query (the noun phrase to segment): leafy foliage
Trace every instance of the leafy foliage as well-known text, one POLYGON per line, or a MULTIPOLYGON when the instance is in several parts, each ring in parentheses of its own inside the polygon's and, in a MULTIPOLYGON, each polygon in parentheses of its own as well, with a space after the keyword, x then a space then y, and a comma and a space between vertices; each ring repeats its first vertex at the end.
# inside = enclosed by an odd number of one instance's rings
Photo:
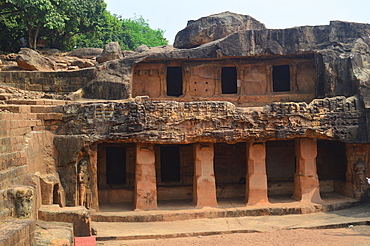
POLYGON ((112 41, 118 41, 122 49, 133 50, 143 44, 154 47, 155 46, 167 45, 168 41, 163 37, 164 31, 160 29, 155 30, 150 28, 149 24, 145 21, 143 17, 123 19, 119 16, 111 15, 107 10, 104 15, 105 18, 96 33, 86 33, 79 36, 76 40, 76 47, 100 47, 112 41))
POLYGON ((150 28, 148 23, 141 17, 138 18, 124 19, 119 16, 113 15, 106 10, 106 3, 102 0, 0 0, 0 26, 3 31, 0 35, 0 49, 15 51, 19 45, 19 39, 22 37, 28 37, 28 44, 32 49, 37 47, 38 40, 42 39, 46 41, 47 47, 63 49, 71 49, 75 47, 102 47, 106 44, 112 41, 118 41, 123 49, 133 49, 142 44, 153 46, 165 45, 169 42, 163 37, 164 31, 160 29, 154 30, 150 28))
POLYGON ((159 46, 168 44, 168 41, 163 37, 164 31, 160 29, 154 30, 150 28, 148 23, 140 16, 139 18, 127 19, 122 19, 122 27, 124 34, 124 42, 128 47, 130 49, 134 49, 139 46, 143 44, 150 44, 150 46, 159 46))

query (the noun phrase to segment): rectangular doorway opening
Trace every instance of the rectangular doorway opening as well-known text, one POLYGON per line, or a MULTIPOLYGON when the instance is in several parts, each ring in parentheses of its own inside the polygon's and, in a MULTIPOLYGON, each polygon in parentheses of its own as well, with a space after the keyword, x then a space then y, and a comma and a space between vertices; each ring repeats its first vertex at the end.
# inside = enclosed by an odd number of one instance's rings
POLYGON ((180 182, 180 147, 178 146, 173 145, 169 145, 167 146, 160 146, 160 166, 161 178, 161 182, 180 182))
POLYGON ((246 148, 246 144, 244 143, 229 144, 225 143, 215 143, 214 146, 214 169, 216 184, 217 199, 230 199, 241 198, 244 200, 245 196, 246 178, 247 167, 246 148))
POLYGON ((182 67, 167 67, 167 75, 166 79, 167 85, 167 95, 169 96, 173 96, 178 97, 182 95, 182 89, 183 91, 182 84, 182 67))
POLYGON ((106 184, 111 185, 122 185, 126 184, 126 148, 124 147, 107 147, 106 150, 106 184))
POLYGON ((272 196, 281 197, 279 196, 289 197, 293 195, 294 187, 294 178, 296 167, 295 148, 295 144, 294 140, 287 140, 283 141, 266 141, 266 169, 268 181, 268 190, 269 200, 272 196))
POLYGON ((237 94, 237 71, 236 67, 222 67, 221 78, 222 90, 222 94, 237 94))
POLYGON ((317 159, 316 157, 317 172, 320 183, 320 192, 325 193, 336 192, 343 195, 347 195, 344 193, 346 182, 347 160, 345 143, 336 141, 324 140, 318 140, 317 143, 317 159))
POLYGON ((290 66, 288 65, 281 65, 279 66, 273 66, 272 71, 273 91, 276 92, 283 92, 290 91, 290 66))

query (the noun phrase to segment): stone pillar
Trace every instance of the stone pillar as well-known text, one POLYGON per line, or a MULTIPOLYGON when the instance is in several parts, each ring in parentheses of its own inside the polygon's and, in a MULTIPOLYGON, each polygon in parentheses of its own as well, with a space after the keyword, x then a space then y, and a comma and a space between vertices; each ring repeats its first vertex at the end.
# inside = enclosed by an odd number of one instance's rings
POLYGON ((137 143, 136 146, 136 157, 135 180, 135 191, 134 206, 135 210, 146 210, 157 209, 157 188, 156 183, 155 160, 155 155, 153 145, 149 144, 137 143))
POLYGON ((247 205, 268 204, 268 188, 267 184, 266 163, 266 144, 261 142, 255 142, 257 143, 250 142, 252 143, 247 143, 247 164, 246 191, 246 199, 247 205))
POLYGON ((310 202, 319 203, 323 201, 320 196, 319 183, 316 166, 317 146, 316 139, 308 138, 300 138, 296 140, 295 144, 296 156, 296 172, 294 178, 294 189, 293 198, 302 202, 310 202))
POLYGON ((214 147, 213 143, 201 144, 203 143, 195 143, 194 146, 194 157, 195 161, 194 166, 195 166, 194 173, 193 196, 193 201, 197 208, 200 208, 206 206, 217 206, 216 190, 216 186, 214 172, 214 147))

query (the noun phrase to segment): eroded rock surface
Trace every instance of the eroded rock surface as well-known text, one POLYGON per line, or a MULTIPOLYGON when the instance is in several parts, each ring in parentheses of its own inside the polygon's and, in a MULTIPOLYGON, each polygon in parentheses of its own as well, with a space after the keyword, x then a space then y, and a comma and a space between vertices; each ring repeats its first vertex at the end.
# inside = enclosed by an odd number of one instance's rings
POLYGON ((94 58, 99 55, 103 52, 103 49, 99 48, 78 48, 68 53, 69 56, 74 56, 76 57, 85 59, 94 58))
POLYGON ((244 30, 265 29, 264 24, 258 21, 252 17, 248 15, 243 15, 237 14, 230 12, 223 12, 223 13, 207 16, 209 17, 203 17, 197 20, 189 20, 187 26, 176 35, 174 43, 174 47, 179 48, 191 48, 219 39, 223 38, 237 31, 244 30))
POLYGON ((104 46, 104 48, 103 52, 99 55, 96 58, 99 63, 103 63, 104 62, 123 58, 122 52, 120 46, 118 42, 112 42, 104 46))
POLYGON ((55 70, 55 64, 53 61, 46 57, 41 56, 37 51, 27 48, 22 48, 17 57, 16 56, 16 61, 18 65, 21 69, 32 71, 38 71, 42 70, 47 71, 51 71, 55 70))

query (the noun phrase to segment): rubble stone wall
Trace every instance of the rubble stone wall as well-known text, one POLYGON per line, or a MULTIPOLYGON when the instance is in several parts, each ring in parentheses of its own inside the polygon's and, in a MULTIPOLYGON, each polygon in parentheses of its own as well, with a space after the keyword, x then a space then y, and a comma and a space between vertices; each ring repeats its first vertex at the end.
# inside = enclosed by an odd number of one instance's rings
POLYGON ((58 119, 58 115, 49 111, 48 106, 42 105, 0 105, 0 140, 1 144, 0 163, 0 221, 3 221, 10 217, 30 218, 34 218, 37 208, 46 201, 41 196, 52 197, 53 190, 48 194, 41 194, 41 187, 44 180, 47 184, 49 179, 54 179, 50 185, 59 183, 55 167, 55 155, 53 141, 55 135, 48 131, 54 127, 53 125, 58 119), (19 205, 25 196, 30 198, 30 203, 19 205), (29 214, 24 212, 22 206, 29 209, 29 214))
POLYGON ((95 68, 89 68, 73 71, 6 71, 0 71, 0 84, 6 85, 25 90, 34 91, 38 91, 58 93, 60 94, 73 92, 78 90, 86 85, 90 81, 95 78, 96 74, 95 68))

